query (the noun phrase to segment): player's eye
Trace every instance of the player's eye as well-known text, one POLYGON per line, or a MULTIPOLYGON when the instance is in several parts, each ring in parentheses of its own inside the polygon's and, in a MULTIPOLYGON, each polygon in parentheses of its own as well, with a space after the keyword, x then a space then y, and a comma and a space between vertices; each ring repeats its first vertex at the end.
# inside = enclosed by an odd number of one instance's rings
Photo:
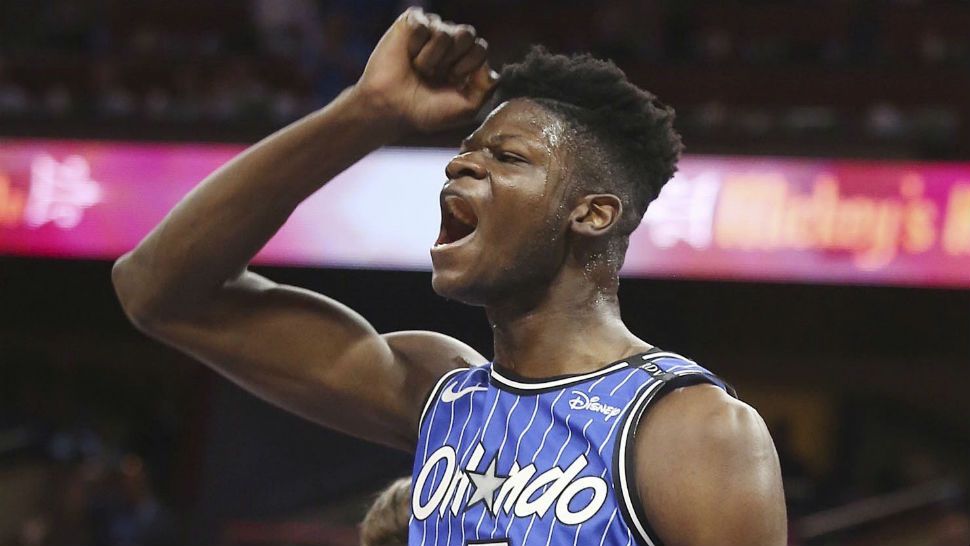
POLYGON ((517 154, 505 151, 501 151, 496 154, 499 161, 505 163, 527 163, 527 160, 523 157, 517 154))

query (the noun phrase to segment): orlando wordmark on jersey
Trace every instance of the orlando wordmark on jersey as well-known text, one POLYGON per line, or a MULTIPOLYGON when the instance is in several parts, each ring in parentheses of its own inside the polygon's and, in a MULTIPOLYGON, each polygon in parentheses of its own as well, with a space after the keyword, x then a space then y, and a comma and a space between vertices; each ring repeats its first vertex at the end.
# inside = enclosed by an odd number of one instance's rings
POLYGON ((664 393, 678 387, 706 381, 735 394, 726 383, 689 359, 655 348, 590 373, 537 380, 520 377, 493 364, 453 370, 439 379, 423 409, 413 471, 409 544, 413 546, 484 544, 523 546, 577 545, 612 546, 634 545, 662 546, 642 511, 630 456, 637 426, 646 409, 664 393))

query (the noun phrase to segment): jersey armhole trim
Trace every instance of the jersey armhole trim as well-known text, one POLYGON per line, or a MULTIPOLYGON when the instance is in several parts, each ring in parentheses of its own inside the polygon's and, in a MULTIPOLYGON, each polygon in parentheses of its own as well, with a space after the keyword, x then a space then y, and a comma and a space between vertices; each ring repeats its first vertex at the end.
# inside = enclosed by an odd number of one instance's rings
POLYGON ((649 523, 637 488, 636 471, 636 461, 634 455, 635 438, 639 424, 650 404, 675 389, 699 384, 717 384, 701 372, 685 371, 668 379, 659 380, 637 395, 629 412, 625 417, 615 442, 612 466, 614 481, 614 489, 619 497, 618 502, 623 520, 633 531, 638 543, 645 546, 665 546, 662 541, 649 523))
POLYGON ((426 395, 418 423, 418 434, 422 429, 426 416, 433 403, 439 396, 442 389, 449 379, 461 372, 471 370, 466 367, 464 368, 457 368, 449 371, 442 375, 426 395))

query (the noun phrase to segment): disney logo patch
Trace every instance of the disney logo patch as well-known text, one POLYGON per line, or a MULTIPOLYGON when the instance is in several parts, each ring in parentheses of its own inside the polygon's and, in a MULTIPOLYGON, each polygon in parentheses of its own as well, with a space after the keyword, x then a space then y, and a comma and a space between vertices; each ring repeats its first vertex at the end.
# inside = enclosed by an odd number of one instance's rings
POLYGON ((621 413, 621 409, 601 402, 599 396, 590 396, 585 392, 573 390, 572 393, 575 397, 569 400, 568 404, 571 409, 578 410, 587 410, 603 414, 605 422, 621 413))

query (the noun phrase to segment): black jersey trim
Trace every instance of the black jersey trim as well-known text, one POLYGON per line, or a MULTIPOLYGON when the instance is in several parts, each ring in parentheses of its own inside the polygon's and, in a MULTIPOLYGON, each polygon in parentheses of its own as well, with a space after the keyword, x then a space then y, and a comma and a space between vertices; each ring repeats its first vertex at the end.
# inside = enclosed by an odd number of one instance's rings
POLYGON ((428 412, 435 400, 437 400, 442 390, 449 379, 461 372, 471 370, 471 368, 457 368, 447 372, 439 378, 435 384, 426 395, 424 401, 418 424, 418 430, 419 436, 428 412))
MULTIPOLYGON (((718 385, 715 381, 700 371, 686 370, 679 373, 664 372, 654 375, 656 381, 638 395, 624 419, 614 446, 613 467, 614 489, 618 493, 621 516, 637 537, 640 544, 644 546, 665 546, 662 541, 649 523, 636 484, 636 465, 633 446, 639 424, 650 404, 677 388, 706 383, 718 385)), ((733 389, 727 391, 733 395, 733 389)))
POLYGON ((657 380, 637 396, 629 412, 625 417, 616 440, 613 459, 613 467, 614 489, 619 497, 619 505, 622 518, 637 538, 638 543, 647 546, 663 546, 662 542, 657 536, 643 514, 642 506, 639 506, 639 496, 635 489, 630 490, 630 484, 635 484, 635 461, 631 455, 633 451, 631 446, 634 434, 630 426, 639 421, 644 409, 654 397, 656 393, 665 386, 665 381, 657 380))
POLYGON ((646 352, 635 354, 613 362, 595 371, 579 374, 569 374, 537 379, 525 377, 494 363, 492 365, 490 374, 492 383, 501 389, 518 394, 535 394, 574 385, 610 374, 624 369, 639 366, 643 357, 661 351, 655 347, 646 352))

